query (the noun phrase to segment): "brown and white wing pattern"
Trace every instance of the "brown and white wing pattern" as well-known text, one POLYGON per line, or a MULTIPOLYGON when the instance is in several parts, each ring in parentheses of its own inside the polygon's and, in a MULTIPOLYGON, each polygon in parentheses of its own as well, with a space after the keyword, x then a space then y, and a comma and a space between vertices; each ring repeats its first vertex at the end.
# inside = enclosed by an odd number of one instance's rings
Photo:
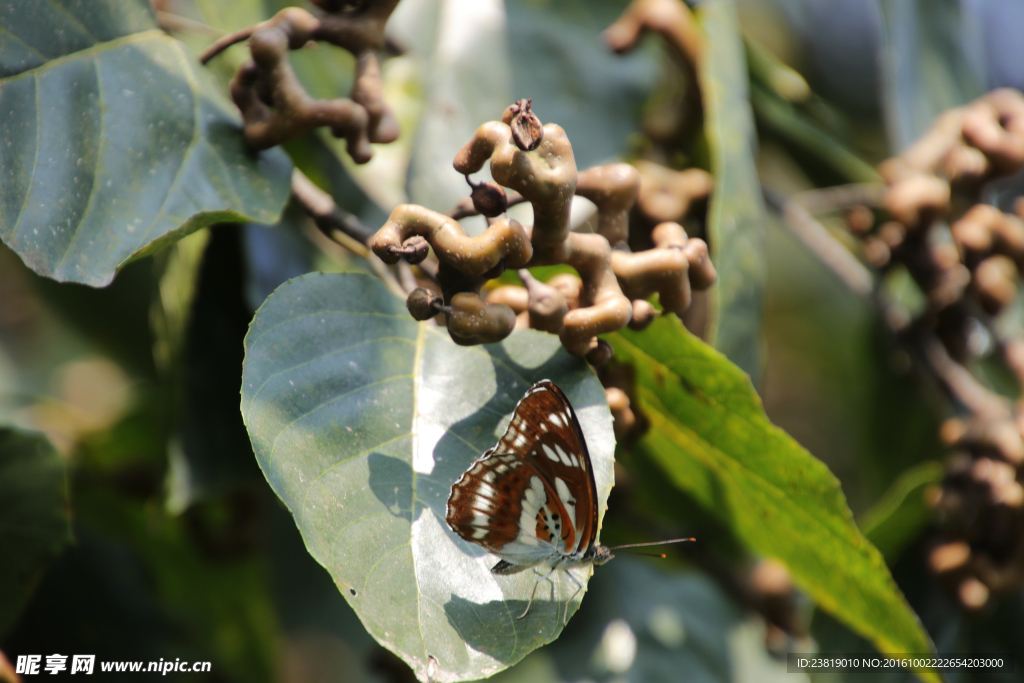
POLYGON ((544 563, 553 564, 566 556, 579 557, 594 543, 597 529, 597 506, 596 487, 588 450, 577 418, 568 400, 560 389, 547 379, 534 384, 517 405, 507 430, 495 446, 477 459, 453 486, 447 505, 447 523, 463 539, 480 545, 503 559, 504 574, 544 563))

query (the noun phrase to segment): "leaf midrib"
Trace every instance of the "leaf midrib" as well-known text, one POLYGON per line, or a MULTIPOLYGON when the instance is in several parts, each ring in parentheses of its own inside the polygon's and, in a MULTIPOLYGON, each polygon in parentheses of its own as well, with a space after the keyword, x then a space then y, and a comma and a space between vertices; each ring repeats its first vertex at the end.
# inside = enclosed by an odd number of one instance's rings
POLYGON ((108 41, 98 42, 88 48, 67 54, 47 61, 40 65, 11 76, 0 78, 0 86, 28 76, 34 76, 73 60, 80 58, 84 55, 97 55, 107 50, 116 48, 126 44, 144 41, 151 38, 165 38, 173 40, 165 33, 157 28, 144 31, 108 41))
POLYGON ((411 482, 410 491, 411 495, 410 508, 411 513, 409 543, 410 551, 413 555, 413 571, 416 588, 416 623, 424 662, 429 656, 423 627, 422 610, 422 602, 424 595, 421 586, 421 578, 419 573, 418 564, 415 560, 415 549, 413 543, 416 515, 416 502, 419 497, 417 489, 418 481, 418 473, 416 469, 417 451, 420 441, 416 438, 417 424, 421 419, 419 395, 422 381, 422 365, 427 322, 418 322, 417 327, 417 336, 414 344, 415 350, 412 374, 413 378, 413 390, 412 395, 413 411, 410 429, 412 436, 412 446, 409 465, 411 474, 411 482))
MULTIPOLYGON (((763 413, 759 414, 753 411, 749 414, 738 412, 726 404, 716 400, 706 392, 702 391, 703 401, 709 406, 721 411, 743 423, 752 431, 770 431, 775 437, 789 437, 769 421, 763 413)), ((681 381, 680 376, 673 368, 658 360, 641 348, 626 339, 622 335, 617 335, 617 339, 630 349, 631 353, 643 358, 647 364, 664 370, 665 374, 673 376, 681 381)), ((806 453, 811 462, 807 465, 820 469, 819 473, 824 476, 835 477, 820 461, 815 460, 812 454, 806 453)), ((847 508, 840 510, 824 509, 831 514, 838 514, 845 520, 853 524, 854 520, 847 508)), ((660 405, 660 401, 654 392, 649 392, 648 403, 660 405)), ((741 463, 736 462, 766 482, 770 481, 741 463)), ((671 411, 665 409, 660 411, 666 415, 672 415, 671 411)), ((773 487, 783 491, 785 490, 776 484, 772 483, 773 487)))

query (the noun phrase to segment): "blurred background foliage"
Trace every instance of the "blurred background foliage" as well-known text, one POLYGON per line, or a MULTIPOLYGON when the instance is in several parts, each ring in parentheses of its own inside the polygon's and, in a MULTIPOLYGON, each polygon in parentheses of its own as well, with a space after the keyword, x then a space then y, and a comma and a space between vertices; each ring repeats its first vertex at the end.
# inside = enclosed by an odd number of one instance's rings
MULTIPOLYGON (((238 410, 242 340, 254 310, 282 281, 311 270, 370 272, 364 260, 325 241, 297 208, 289 206, 278 225, 218 225, 126 267, 104 290, 54 282, 31 273, 7 248, 0 248, 0 423, 13 426, 0 441, 0 494, 22 448, 48 452, 35 476, 49 522, 48 543, 18 551, 18 590, 8 601, 0 591, 0 649, 9 653, 95 653, 99 659, 211 659, 216 681, 406 681, 412 672, 368 636, 323 569, 306 552, 291 517, 269 489, 254 459, 238 410)), ((625 58, 608 52, 600 35, 628 3, 617 0, 402 0, 388 28, 392 47, 383 64, 387 100, 403 125, 403 136, 355 168, 335 139, 313 133, 286 146, 294 163, 334 196, 339 206, 376 228, 398 202, 411 200, 444 212, 465 194, 464 179, 451 169, 451 159, 480 122, 495 118, 514 99, 531 96, 540 119, 566 128, 580 168, 636 155, 643 147, 642 122, 662 105, 676 78, 662 44, 652 37, 625 58)), ((852 294, 788 232, 769 201, 765 210, 766 244, 759 388, 769 416, 834 471, 863 530, 879 548, 940 652, 1024 652, 1024 592, 1003 597, 980 614, 965 613, 925 568, 931 519, 920 492, 942 476, 938 427, 945 410, 935 388, 916 375, 866 302, 852 294)), ((997 86, 1024 87, 1023 8, 1013 0, 737 0, 739 28, 747 50, 749 96, 758 138, 757 175, 768 196, 873 179, 873 166, 919 137, 938 113, 997 86)), ((796 681, 778 654, 787 650, 870 651, 870 646, 797 594, 785 625, 765 602, 782 580, 662 478, 643 454, 626 451, 610 508, 622 512, 606 531, 612 540, 684 530, 702 539, 699 547, 657 563, 620 558, 595 573, 588 598, 561 638, 497 677, 504 682, 597 680, 796 681)), ((196 54, 223 33, 260 21, 289 3, 278 0, 166 0, 157 4, 164 24, 196 54)), ((353 59, 343 51, 321 46, 293 56, 297 74, 314 96, 331 97, 349 90, 353 59)), ((238 46, 210 65, 223 87, 246 53, 238 46)), ((977 670, 949 677, 957 681, 1011 680, 977 670)), ((892 671, 871 680, 910 679, 892 671)), ((709 165, 698 149, 689 161, 709 165)))

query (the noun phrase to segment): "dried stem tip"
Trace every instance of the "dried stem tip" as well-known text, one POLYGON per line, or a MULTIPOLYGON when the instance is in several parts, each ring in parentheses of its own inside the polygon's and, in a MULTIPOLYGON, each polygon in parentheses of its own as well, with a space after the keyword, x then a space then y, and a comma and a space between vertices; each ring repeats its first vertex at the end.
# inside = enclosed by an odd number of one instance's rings
POLYGON ((413 318, 419 321, 428 320, 443 311, 443 302, 439 296, 430 290, 423 288, 418 288, 409 294, 407 301, 407 307, 413 318))
POLYGON ((508 208, 508 199, 504 188, 493 182, 475 183, 466 175, 467 182, 472 189, 471 196, 472 202, 476 211, 489 218, 494 218, 506 212, 508 208))
POLYGON ((537 116, 531 111, 532 99, 521 99, 508 107, 503 116, 503 122, 510 126, 514 142, 519 149, 525 151, 531 151, 537 148, 543 140, 543 127, 537 116))
POLYGON ((614 352, 613 348, 610 343, 603 339, 597 338, 593 347, 587 352, 586 357, 587 361, 594 367, 601 367, 607 364, 613 356, 614 352))
POLYGON ((404 258, 409 264, 417 264, 423 261, 428 255, 430 246, 427 240, 421 236, 415 235, 405 240, 400 247, 394 246, 389 247, 388 251, 391 255, 404 258))

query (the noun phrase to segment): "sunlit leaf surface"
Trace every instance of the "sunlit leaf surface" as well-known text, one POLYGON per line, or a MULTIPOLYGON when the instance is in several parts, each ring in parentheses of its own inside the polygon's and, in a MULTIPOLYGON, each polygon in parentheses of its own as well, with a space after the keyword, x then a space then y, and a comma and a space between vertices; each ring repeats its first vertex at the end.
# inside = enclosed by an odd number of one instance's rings
MULTIPOLYGON (((469 192, 464 178, 451 167, 454 156, 472 137, 478 126, 489 120, 500 120, 504 109, 513 102, 504 6, 500 0, 454 0, 433 5, 421 2, 416 24, 410 23, 411 13, 405 12, 405 30, 423 33, 422 26, 434 26, 435 32, 422 37, 430 39, 429 51, 419 54, 423 84, 423 110, 416 130, 407 132, 414 136, 406 181, 410 200, 438 211, 446 211, 469 192), (433 22, 422 21, 427 14, 432 14, 433 22)), ((483 229, 482 221, 477 221, 479 231, 483 229)))
MULTIPOLYGON (((518 621, 537 579, 531 571, 503 578, 489 572, 497 559, 455 535, 445 524, 445 506, 451 486, 474 459, 498 440, 517 401, 532 383, 546 377, 556 382, 571 399, 587 438, 595 468, 602 511, 612 483, 613 434, 603 389, 583 362, 564 353, 556 337, 532 331, 518 332, 499 345, 457 347, 443 330, 413 321, 402 302, 371 276, 311 274, 290 281, 277 290, 259 310, 247 336, 241 408, 260 466, 274 490, 291 510, 309 551, 329 572, 370 633, 411 665, 421 679, 448 681, 482 678, 510 665, 561 633, 564 606, 576 588, 562 572, 556 572, 557 594, 544 582, 527 617, 518 621)), ((574 574, 584 583, 590 571, 579 569, 574 574)))

